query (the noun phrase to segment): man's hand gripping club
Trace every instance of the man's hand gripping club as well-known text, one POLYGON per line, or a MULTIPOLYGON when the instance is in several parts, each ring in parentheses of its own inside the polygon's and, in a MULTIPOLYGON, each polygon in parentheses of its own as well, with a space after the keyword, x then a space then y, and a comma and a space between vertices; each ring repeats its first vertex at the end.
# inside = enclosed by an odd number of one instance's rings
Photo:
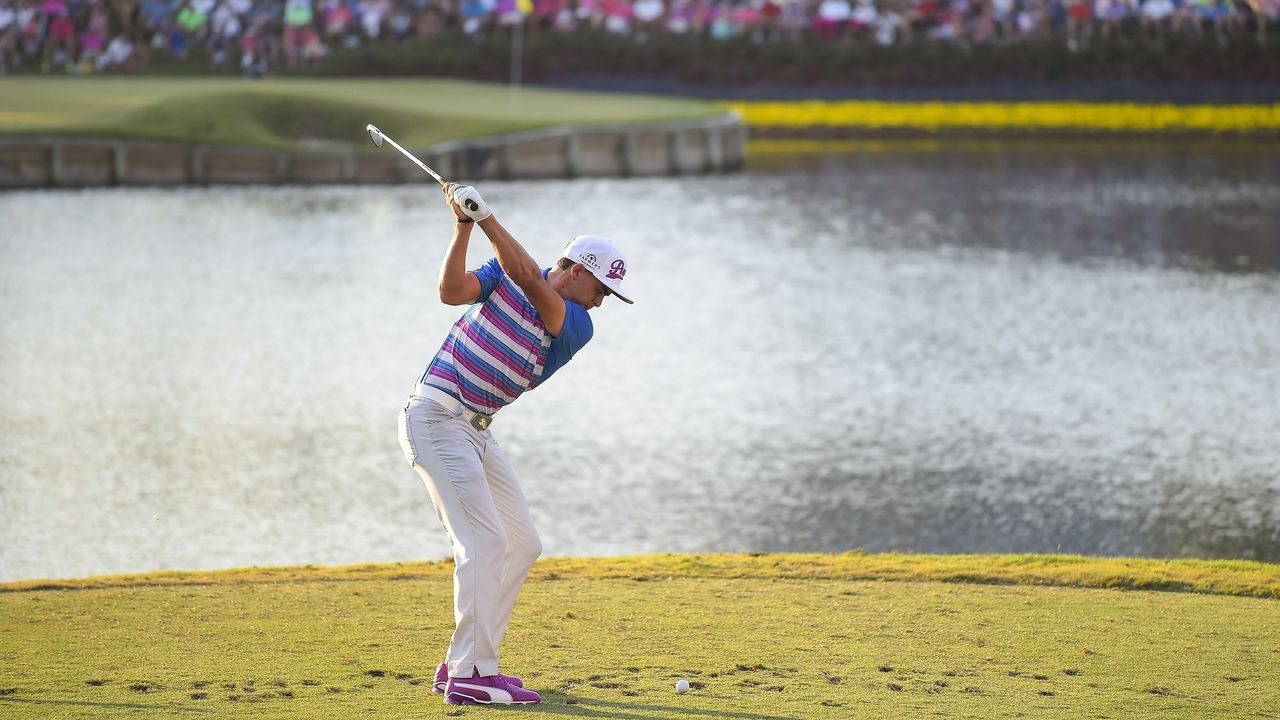
POLYGON ((473 186, 448 183, 442 187, 449 205, 459 220, 467 219, 477 222, 483 221, 492 215, 492 211, 477 190, 473 186))

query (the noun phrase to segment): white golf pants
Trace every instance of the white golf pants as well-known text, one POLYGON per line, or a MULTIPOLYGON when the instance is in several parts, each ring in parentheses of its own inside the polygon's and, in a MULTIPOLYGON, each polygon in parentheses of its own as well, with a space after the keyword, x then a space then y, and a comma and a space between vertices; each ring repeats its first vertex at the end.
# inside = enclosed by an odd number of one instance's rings
POLYGON ((424 480, 438 516, 452 544, 455 564, 454 581, 455 628, 446 659, 451 677, 471 677, 475 669, 484 677, 498 673, 499 649, 516 599, 531 567, 541 552, 541 543, 533 525, 526 500, 506 456, 489 430, 478 432, 465 418, 430 399, 411 395, 400 415, 400 442, 407 459, 424 480))

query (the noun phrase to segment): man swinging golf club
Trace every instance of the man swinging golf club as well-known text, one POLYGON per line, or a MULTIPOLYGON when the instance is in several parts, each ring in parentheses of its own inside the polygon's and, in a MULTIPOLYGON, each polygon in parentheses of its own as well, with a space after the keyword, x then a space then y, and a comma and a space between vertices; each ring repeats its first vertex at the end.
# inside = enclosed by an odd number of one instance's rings
POLYGON ((539 694, 524 688, 520 678, 499 673, 499 650, 518 593, 542 547, 517 477, 489 428, 497 411, 547 380, 592 338, 593 326, 587 312, 612 294, 629 303, 619 290, 627 271, 625 256, 608 240, 591 234, 573 238, 554 267, 543 270, 498 221, 474 187, 448 183, 443 185, 445 200, 458 221, 439 273, 439 298, 449 305, 471 305, 456 323, 418 381, 400 415, 400 444, 410 464, 422 477, 454 550, 454 631, 445 661, 437 669, 434 688, 450 704, 529 704, 541 702, 539 694), (497 257, 469 273, 465 266, 469 237, 477 224, 491 242, 497 257))

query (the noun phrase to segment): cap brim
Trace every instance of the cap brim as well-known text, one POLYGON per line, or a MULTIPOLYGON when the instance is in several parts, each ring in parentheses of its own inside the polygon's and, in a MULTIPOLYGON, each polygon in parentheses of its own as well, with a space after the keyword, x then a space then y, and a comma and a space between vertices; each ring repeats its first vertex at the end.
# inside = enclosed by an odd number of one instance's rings
POLYGON ((621 294, 616 287, 617 282, 611 282, 609 278, 605 277, 602 277, 594 271, 592 271, 593 276, 610 291, 610 293, 628 304, 635 304, 632 300, 621 294))

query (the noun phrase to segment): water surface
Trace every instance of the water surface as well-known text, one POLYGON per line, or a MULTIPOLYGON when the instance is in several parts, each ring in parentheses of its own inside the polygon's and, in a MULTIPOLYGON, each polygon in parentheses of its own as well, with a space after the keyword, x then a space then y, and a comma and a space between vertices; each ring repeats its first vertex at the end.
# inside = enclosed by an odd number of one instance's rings
MULTIPOLYGON (((764 158, 742 175, 706 178, 485 183, 482 188, 508 227, 546 264, 576 232, 603 233, 628 250, 636 306, 609 303, 594 312, 594 341, 549 383, 500 413, 493 429, 521 475, 548 555, 710 550, 1036 552, 1280 559, 1280 217, 1280 153, 1259 148, 978 146, 922 149, 907 144, 832 158, 764 158)), ((423 186, 25 192, 0 197, 0 579, 257 565, 439 559, 450 553, 425 491, 396 444, 396 416, 405 395, 459 313, 434 298, 435 276, 452 224, 434 188, 423 186)), ((490 256, 478 240, 469 257, 474 266, 490 256)))

